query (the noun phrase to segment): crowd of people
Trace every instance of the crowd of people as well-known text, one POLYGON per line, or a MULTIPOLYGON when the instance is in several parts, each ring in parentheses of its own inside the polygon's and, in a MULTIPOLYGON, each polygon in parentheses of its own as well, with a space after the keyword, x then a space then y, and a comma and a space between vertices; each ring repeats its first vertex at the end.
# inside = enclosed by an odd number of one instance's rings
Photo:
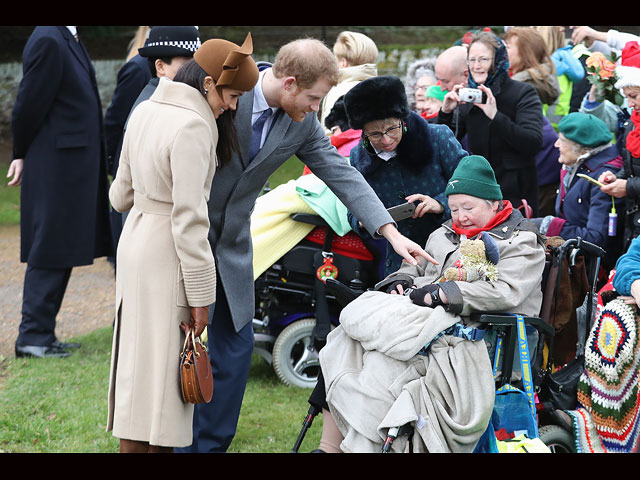
POLYGON ((490 420, 494 382, 484 344, 455 335, 455 325, 469 326, 469 314, 497 308, 537 316, 542 303, 541 284, 546 237, 582 238, 607 250, 604 278, 615 278, 616 261, 625 263, 625 281, 620 293, 631 303, 638 298, 639 268, 626 267, 638 248, 640 189, 634 176, 639 172, 640 37, 616 31, 599 32, 589 27, 507 27, 497 33, 488 28, 470 32, 437 56, 412 63, 405 78, 379 74, 376 64, 378 49, 372 38, 357 32, 340 32, 332 50, 318 39, 298 39, 281 46, 273 63, 255 62, 250 32, 241 46, 224 39, 201 40, 198 27, 165 26, 141 27, 118 77, 111 105, 103 115, 93 65, 75 26, 36 27, 24 49, 22 78, 12 114, 13 148, 9 185, 21 187, 21 261, 26 263, 22 316, 14 352, 21 357, 68 357, 79 344, 60 342, 55 335, 56 319, 72 269, 106 256, 114 263, 116 291, 107 430, 120 440, 120 452, 226 452, 234 438, 253 351, 254 282, 251 213, 267 179, 294 155, 345 205, 351 230, 384 246, 380 283, 344 309, 339 327, 332 331, 320 353, 320 402, 324 418, 320 452, 372 451, 381 427, 408 411, 396 408, 400 390, 415 399, 414 408, 432 411, 432 422, 419 433, 425 451, 471 451, 490 420), (197 337, 206 332, 215 388, 211 402, 195 405, 183 402, 177 379, 179 355, 186 334, 192 330, 197 337), (492 240, 498 275, 470 280, 442 279, 445 268, 461 268, 461 246, 466 239, 492 240), (595 53, 618 55, 610 74, 619 97, 604 97, 590 78, 595 53), (415 204, 414 217, 396 222, 386 210, 403 203, 415 204))

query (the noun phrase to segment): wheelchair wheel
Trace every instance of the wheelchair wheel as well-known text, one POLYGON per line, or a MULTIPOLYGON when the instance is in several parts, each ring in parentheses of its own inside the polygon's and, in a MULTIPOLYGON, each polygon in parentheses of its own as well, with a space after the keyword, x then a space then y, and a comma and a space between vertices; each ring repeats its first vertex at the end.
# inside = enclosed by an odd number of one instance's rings
POLYGON ((550 449, 552 453, 575 453, 575 441, 573 435, 563 428, 557 425, 546 425, 539 428, 539 439, 550 449))
POLYGON ((276 340, 273 347, 273 367, 276 374, 281 381, 287 385, 305 388, 311 388, 315 387, 320 366, 318 355, 312 344, 312 333, 316 322, 315 318, 307 318, 296 321, 284 328, 276 340))

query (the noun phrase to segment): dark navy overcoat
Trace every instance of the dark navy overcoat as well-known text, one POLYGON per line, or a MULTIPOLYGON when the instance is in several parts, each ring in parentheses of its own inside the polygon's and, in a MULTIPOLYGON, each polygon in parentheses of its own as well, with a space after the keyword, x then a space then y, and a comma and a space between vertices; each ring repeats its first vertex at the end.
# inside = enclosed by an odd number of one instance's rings
POLYGON ((95 258, 111 254, 112 242, 110 237, 108 211, 108 182, 105 162, 102 111, 94 69, 85 49, 64 26, 37 26, 27 42, 23 54, 23 73, 12 115, 14 158, 24 158, 24 167, 21 189, 21 261, 40 268, 63 268, 91 264, 95 258))

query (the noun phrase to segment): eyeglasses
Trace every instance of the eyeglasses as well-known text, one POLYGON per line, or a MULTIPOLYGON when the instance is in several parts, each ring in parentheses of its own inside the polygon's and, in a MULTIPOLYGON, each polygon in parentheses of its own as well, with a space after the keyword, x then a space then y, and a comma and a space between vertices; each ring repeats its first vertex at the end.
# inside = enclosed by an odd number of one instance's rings
POLYGON ((473 65, 477 63, 480 64, 486 64, 490 63, 493 59, 490 57, 480 57, 476 58, 470 58, 468 59, 468 63, 469 65, 473 65))
POLYGON ((364 137, 371 141, 377 142, 381 140, 383 137, 385 135, 391 138, 397 137, 400 133, 400 129, 403 128, 401 122, 399 125, 392 127, 388 129, 383 132, 374 132, 370 134, 364 134, 364 137))

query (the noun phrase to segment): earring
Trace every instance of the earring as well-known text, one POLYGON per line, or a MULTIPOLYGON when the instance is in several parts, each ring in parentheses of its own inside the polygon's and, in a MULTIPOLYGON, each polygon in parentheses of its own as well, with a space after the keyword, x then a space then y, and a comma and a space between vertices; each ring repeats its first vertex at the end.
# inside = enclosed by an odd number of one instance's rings
POLYGON ((204 88, 204 91, 205 95, 208 94, 208 89, 204 88))

